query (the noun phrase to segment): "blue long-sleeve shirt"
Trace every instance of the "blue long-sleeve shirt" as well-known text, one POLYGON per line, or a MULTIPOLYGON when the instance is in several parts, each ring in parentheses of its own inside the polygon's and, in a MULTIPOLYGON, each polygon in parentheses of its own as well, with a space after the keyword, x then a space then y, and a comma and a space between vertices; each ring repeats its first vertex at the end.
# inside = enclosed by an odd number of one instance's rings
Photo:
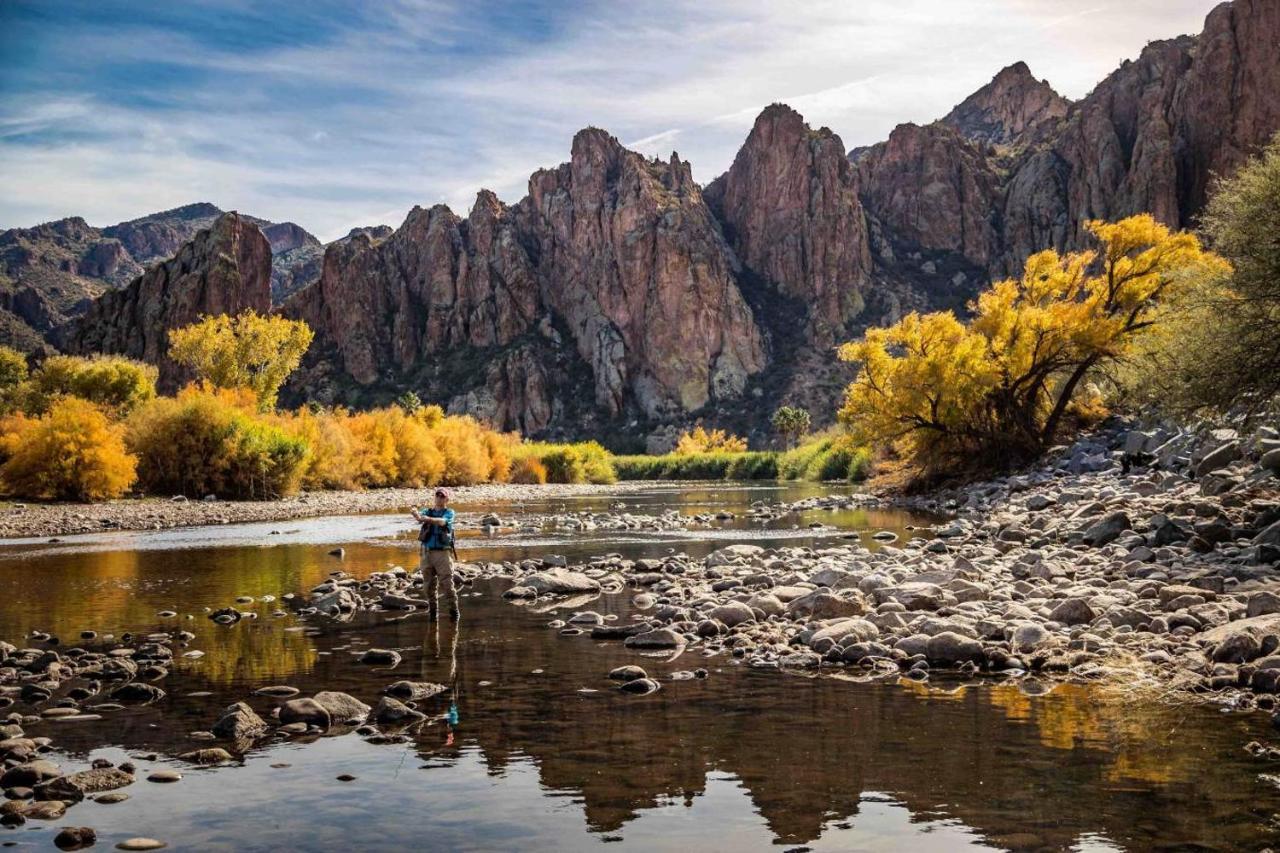
POLYGON ((452 508, 438 509, 432 507, 419 510, 419 515, 435 518, 441 518, 445 520, 445 525, 430 525, 427 539, 422 545, 429 549, 449 549, 453 536, 453 523, 455 514, 452 508))

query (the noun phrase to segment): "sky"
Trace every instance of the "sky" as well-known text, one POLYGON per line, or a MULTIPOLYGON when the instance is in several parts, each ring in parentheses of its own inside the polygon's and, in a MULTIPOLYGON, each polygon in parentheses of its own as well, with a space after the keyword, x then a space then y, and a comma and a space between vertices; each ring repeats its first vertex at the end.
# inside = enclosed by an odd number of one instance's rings
POLYGON ((411 206, 444 202, 464 216, 481 187, 512 204, 524 196, 531 171, 565 162, 576 130, 602 126, 634 150, 664 158, 676 150, 703 184, 726 170, 760 110, 776 100, 791 104, 814 126, 830 126, 849 148, 883 140, 897 123, 934 121, 1009 63, 1022 60, 1064 95, 1077 99, 1149 41, 1198 31, 1213 3, 1206 0, 778 0, 490 2, 486 0, 383 0, 343 3, 326 0, 0 0, 0 228, 26 226, 77 214, 99 227, 196 201, 303 226, 327 242, 365 224, 400 225, 411 206))

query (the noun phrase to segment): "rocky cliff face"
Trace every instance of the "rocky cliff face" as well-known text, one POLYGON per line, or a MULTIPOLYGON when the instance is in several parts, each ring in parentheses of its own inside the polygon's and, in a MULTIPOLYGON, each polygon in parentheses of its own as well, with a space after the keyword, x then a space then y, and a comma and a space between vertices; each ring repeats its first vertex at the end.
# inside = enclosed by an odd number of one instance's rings
POLYGON ((735 283, 735 262, 687 164, 674 155, 668 162, 648 161, 601 130, 586 129, 574 137, 571 162, 533 174, 529 195, 516 207, 520 229, 534 248, 543 302, 566 322, 579 353, 592 369, 596 403, 616 415, 632 400, 648 418, 694 411, 712 400, 741 394, 748 376, 765 367, 764 348, 752 314, 735 283))
POLYGON ((367 385, 409 370, 448 347, 490 347, 504 345, 528 329, 537 317, 538 287, 530 261, 513 233, 510 212, 490 193, 482 191, 468 220, 462 220, 442 204, 428 209, 414 208, 400 229, 380 241, 361 231, 328 247, 320 280, 286 305, 285 311, 305 319, 337 349, 344 369, 358 382, 367 385))
POLYGON ((1058 94, 1047 82, 1036 79, 1025 62, 1018 62, 1003 69, 986 85, 964 100, 942 119, 942 123, 954 128, 964 137, 974 142, 996 146, 1026 145, 1036 142, 1068 112, 1070 102, 1058 94))
POLYGON ((887 141, 863 151, 857 162, 863 201, 893 237, 895 254, 919 250, 956 253, 972 264, 984 268, 1000 252, 998 211, 1001 195, 997 171, 982 147, 945 124, 937 123, 923 127, 912 124, 899 125, 887 141))
POLYGON ((101 296, 83 316, 59 331, 58 340, 64 350, 73 353, 116 353, 160 365, 162 385, 171 389, 181 377, 177 366, 167 359, 168 331, 197 320, 206 315, 235 314, 250 309, 264 313, 270 310, 271 250, 258 227, 236 213, 223 214, 181 248, 173 258, 154 266, 121 289, 110 291, 101 296))
POLYGON ((809 305, 809 327, 820 343, 831 343, 842 336, 864 306, 863 296, 870 279, 871 262, 866 223, 857 191, 856 178, 839 137, 826 128, 811 130, 797 111, 777 103, 762 112, 728 172, 708 185, 706 195, 743 264, 786 295, 809 305))
MULTIPOLYGON (((714 399, 741 394, 748 377, 765 366, 764 348, 750 310, 735 284, 735 262, 684 161, 649 162, 602 131, 588 129, 576 135, 570 163, 532 175, 529 196, 509 209, 490 192, 481 191, 466 221, 443 206, 413 210, 402 227, 381 242, 359 234, 328 249, 320 282, 291 299, 284 311, 312 323, 341 359, 341 369, 361 385, 401 382, 432 364, 468 351, 489 353, 484 370, 458 377, 455 408, 481 414, 504 426, 546 427, 557 404, 546 389, 548 366, 538 363, 535 353, 570 348, 590 376, 591 401, 611 418, 632 411, 648 418, 694 411, 714 399)), ((574 360, 561 351, 557 370, 574 360)), ((555 389, 557 395, 581 396, 578 390, 555 389)))

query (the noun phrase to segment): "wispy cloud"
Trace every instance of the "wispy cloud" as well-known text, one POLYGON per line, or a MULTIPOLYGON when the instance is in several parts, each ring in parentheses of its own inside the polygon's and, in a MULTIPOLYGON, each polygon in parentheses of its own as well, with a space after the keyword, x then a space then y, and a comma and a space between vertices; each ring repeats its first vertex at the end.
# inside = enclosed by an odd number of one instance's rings
POLYGON ((1067 96, 1078 97, 1148 40, 1197 30, 1214 0, 1134 0, 1126 3, 957 0, 944 4, 925 0, 814 0, 796 5, 754 0, 621 4, 597 0, 506 4, 492 0, 394 0, 370 5, 321 0, 274 4, 193 0, 183 3, 100 4, 87 0, 6 0, 0 11, 0 228, 77 214, 101 225, 202 198, 271 219, 293 219, 328 240, 364 223, 399 223, 411 205, 445 202, 464 213, 482 186, 513 202, 524 193, 530 172, 565 160, 573 132, 586 125, 603 126, 645 155, 665 156, 677 148, 704 182, 726 169, 758 111, 772 101, 787 101, 815 125, 828 125, 850 146, 882 140, 899 121, 932 121, 1010 62, 1023 59, 1067 96))

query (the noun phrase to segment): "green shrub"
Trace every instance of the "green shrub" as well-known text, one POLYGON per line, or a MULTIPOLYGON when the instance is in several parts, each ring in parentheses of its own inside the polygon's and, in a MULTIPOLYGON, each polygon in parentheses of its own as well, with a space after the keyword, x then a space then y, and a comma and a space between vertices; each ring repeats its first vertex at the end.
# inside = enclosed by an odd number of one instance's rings
POLYGON ((772 479, 777 477, 776 452, 739 452, 691 454, 674 453, 657 456, 642 455, 618 456, 613 459, 619 479, 626 480, 714 480, 721 479, 744 480, 772 479))
POLYGON ((598 442, 590 441, 570 444, 554 444, 542 442, 526 442, 513 448, 512 458, 517 461, 524 459, 536 459, 546 470, 547 483, 585 483, 608 484, 617 480, 613 456, 598 442))
POLYGON ((90 401, 111 411, 124 415, 156 396, 157 367, 120 356, 102 355, 90 357, 55 355, 46 359, 31 378, 28 404, 32 411, 46 411, 58 397, 71 396, 90 401))

